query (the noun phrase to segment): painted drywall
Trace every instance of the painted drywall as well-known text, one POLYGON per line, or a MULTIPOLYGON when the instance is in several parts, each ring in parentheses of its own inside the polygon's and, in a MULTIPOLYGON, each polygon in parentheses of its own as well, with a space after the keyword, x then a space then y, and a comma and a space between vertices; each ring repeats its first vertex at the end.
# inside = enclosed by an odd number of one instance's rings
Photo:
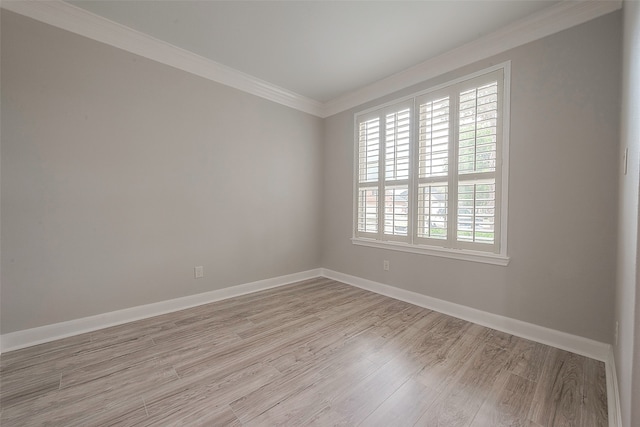
POLYGON ((612 14, 429 81, 324 121, 2 10, 2 248, 2 334, 216 289, 321 266, 479 309, 606 342, 611 342, 615 270, 621 13, 612 14), (350 242, 351 227, 353 156, 353 113, 386 100, 435 85, 504 60, 512 60, 512 100, 509 246, 510 266, 502 267, 353 246, 350 242), (205 279, 192 279, 194 265, 205 265, 205 279), (391 260, 391 271, 382 271, 382 259, 391 260))
POLYGON ((320 119, 6 11, 2 9, 2 62, 1 229, 2 334, 208 291, 319 267, 319 203, 323 123, 320 119), (205 278, 194 280, 194 266, 204 266, 205 278))
POLYGON ((616 263, 617 206, 621 41, 621 13, 616 12, 545 38, 326 119, 324 158, 324 195, 322 264, 325 268, 387 284, 411 291, 603 342, 611 342, 616 263), (436 85, 507 60, 512 61, 508 254, 511 258, 510 265, 504 267, 352 245, 350 239, 352 233, 354 137, 353 121, 354 113, 407 94, 436 85), (390 260, 390 271, 383 271, 383 260, 390 260))
MULTIPOLYGON (((620 159, 628 148, 627 175, 620 174, 619 195, 618 268, 615 305, 615 319, 619 322, 618 341, 614 346, 615 363, 618 377, 622 422, 625 427, 637 426, 640 422, 640 355, 638 348, 634 353, 634 334, 640 333, 640 328, 635 327, 635 320, 640 310, 637 306, 640 296, 637 291, 639 271, 637 267, 638 251, 638 209, 640 182, 640 8, 639 2, 625 2, 623 7, 624 21, 621 127, 620 159), (637 412, 632 415, 632 407, 637 412)), ((640 340, 636 339, 636 345, 640 345, 640 340)))

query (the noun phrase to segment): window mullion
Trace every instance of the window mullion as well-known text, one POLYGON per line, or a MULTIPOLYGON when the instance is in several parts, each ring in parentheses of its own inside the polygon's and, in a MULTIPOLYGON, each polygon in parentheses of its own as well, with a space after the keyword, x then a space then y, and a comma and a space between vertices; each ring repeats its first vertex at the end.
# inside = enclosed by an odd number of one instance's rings
POLYGON ((417 213, 417 186, 418 164, 418 144, 419 114, 415 98, 412 101, 410 137, 409 147, 410 159, 409 166, 408 201, 409 205, 408 214, 409 214, 407 235, 410 243, 414 244, 417 231, 416 221, 417 213))
POLYGON ((449 165, 448 188, 449 198, 448 202, 449 206, 448 211, 448 236, 447 240, 449 247, 453 248, 457 247, 458 184, 458 174, 459 134, 458 130, 459 122, 459 97, 456 85, 450 90, 450 108, 449 117, 451 125, 449 130, 450 132, 449 141, 449 165))
POLYGON ((385 212, 385 199, 386 169, 386 144, 387 146, 386 129, 387 125, 386 120, 386 113, 381 113, 380 120, 380 129, 379 172, 378 192, 379 196, 378 201, 378 239, 381 240, 384 238, 385 212))

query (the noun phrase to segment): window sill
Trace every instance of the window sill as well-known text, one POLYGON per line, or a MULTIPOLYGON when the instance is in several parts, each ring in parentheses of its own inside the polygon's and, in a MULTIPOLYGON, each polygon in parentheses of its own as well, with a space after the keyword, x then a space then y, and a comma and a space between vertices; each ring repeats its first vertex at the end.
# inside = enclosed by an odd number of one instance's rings
POLYGON ((504 255, 475 251, 456 249, 443 248, 421 245, 411 245, 406 243, 385 241, 380 241, 369 239, 355 237, 351 239, 353 244, 363 246, 420 254, 481 263, 503 266, 507 266, 509 262, 510 258, 504 255))

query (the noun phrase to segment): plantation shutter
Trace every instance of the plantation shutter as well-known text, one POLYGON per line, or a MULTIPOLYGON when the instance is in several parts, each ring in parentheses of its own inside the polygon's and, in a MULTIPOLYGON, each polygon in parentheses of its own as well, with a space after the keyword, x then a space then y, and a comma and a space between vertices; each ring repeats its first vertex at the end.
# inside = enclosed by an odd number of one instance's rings
POLYGON ((499 167, 499 139, 502 120, 499 101, 502 91, 502 79, 500 73, 495 72, 489 75, 467 82, 457 92, 458 105, 457 144, 457 204, 456 239, 459 247, 497 251, 499 231, 496 226, 499 221, 499 181, 496 174, 499 167))
POLYGON ((502 186, 507 174, 502 164, 503 136, 504 68, 496 68, 491 71, 444 85, 401 102, 384 106, 356 116, 356 170, 354 216, 354 237, 363 237, 381 242, 392 242, 391 248, 401 248, 411 245, 411 251, 442 247, 441 253, 453 254, 467 249, 466 257, 482 252, 504 256, 500 246, 506 224, 501 224, 502 200, 502 186))
POLYGON ((357 123, 358 129, 358 164, 357 195, 357 231, 359 235, 373 234, 377 234, 379 230, 379 179, 381 136, 381 121, 379 115, 374 117, 364 118, 357 123))
POLYGON ((409 104, 395 106, 385 114, 385 147, 384 154, 385 158, 384 177, 384 206, 383 210, 384 222, 384 234, 386 239, 395 240, 407 240, 409 225, 409 177, 410 163, 411 119, 412 110, 409 104))
POLYGON ((449 210, 449 168, 451 120, 450 115, 450 96, 441 94, 432 94, 427 97, 420 98, 418 102, 418 182, 416 235, 418 239, 429 239, 446 240, 448 236, 449 210))

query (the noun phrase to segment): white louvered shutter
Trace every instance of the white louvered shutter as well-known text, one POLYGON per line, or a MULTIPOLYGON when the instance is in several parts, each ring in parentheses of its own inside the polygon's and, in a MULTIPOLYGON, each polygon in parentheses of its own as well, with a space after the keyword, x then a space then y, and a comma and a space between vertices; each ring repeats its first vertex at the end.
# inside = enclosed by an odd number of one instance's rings
POLYGON ((465 88, 458 92, 458 121, 457 138, 458 142, 457 167, 458 172, 456 238, 462 247, 479 248, 483 246, 497 247, 497 232, 496 227, 498 211, 498 193, 496 175, 498 164, 498 141, 500 113, 499 102, 500 85, 496 75, 495 80, 484 77, 475 86, 465 88))
POLYGON ((371 117, 358 122, 358 170, 357 189, 358 193, 357 200, 357 232, 363 234, 372 233, 377 234, 379 230, 379 192, 381 133, 381 128, 380 117, 371 117))
POLYGON ((388 237, 408 236, 409 220, 409 184, 411 128, 411 107, 399 106, 385 114, 385 150, 384 155, 385 159, 384 176, 384 234, 388 237))
POLYGON ((449 254, 462 250, 491 253, 504 256, 506 243, 501 216, 506 206, 502 199, 503 179, 507 178, 507 168, 502 166, 503 136, 504 68, 497 68, 491 71, 444 85, 394 104, 389 104, 356 117, 357 146, 355 215, 354 236, 394 242, 393 248, 403 247, 407 244, 419 249, 443 248, 449 254))
POLYGON ((448 238, 449 206, 448 200, 449 194, 448 187, 451 121, 450 116, 450 101, 449 96, 433 95, 420 99, 418 103, 419 124, 418 129, 418 170, 417 221, 416 226, 417 238, 444 240, 448 238))

